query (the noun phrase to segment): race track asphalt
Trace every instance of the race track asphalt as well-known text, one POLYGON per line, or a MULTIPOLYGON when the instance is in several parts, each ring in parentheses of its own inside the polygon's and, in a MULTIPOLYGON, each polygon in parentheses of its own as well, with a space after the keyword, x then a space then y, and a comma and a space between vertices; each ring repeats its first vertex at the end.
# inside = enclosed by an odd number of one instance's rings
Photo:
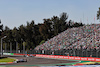
POLYGON ((22 62, 11 64, 9 65, 25 65, 23 66, 28 65, 39 66, 37 65, 42 66, 40 65, 44 66, 47 65, 47 66, 51 65, 49 66, 54 65, 55 66, 56 65, 66 63, 78 63, 79 61, 66 60, 60 59, 53 59, 45 58, 31 57, 22 57, 14 56, 10 56, 11 58, 20 59, 18 60, 23 59, 27 59, 27 62, 22 62))

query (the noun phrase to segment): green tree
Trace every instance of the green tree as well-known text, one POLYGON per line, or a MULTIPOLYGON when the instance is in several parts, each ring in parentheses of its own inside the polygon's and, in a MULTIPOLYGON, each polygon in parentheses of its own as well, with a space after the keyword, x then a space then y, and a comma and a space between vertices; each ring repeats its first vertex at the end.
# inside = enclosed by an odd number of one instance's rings
MULTIPOLYGON (((3 36, 7 36, 8 37, 3 40, 4 42, 5 43, 3 46, 4 50, 6 48, 4 47, 6 43, 7 44, 9 44, 10 40, 12 40, 12 34, 10 29, 8 28, 10 27, 5 26, 5 27, 2 33, 3 33, 3 36)), ((6 45, 7 50, 8 48, 9 50, 9 45, 6 45)))
POLYGON ((47 40, 48 39, 47 30, 46 26, 44 24, 39 27, 39 31, 44 40, 47 40))
POLYGON ((0 19, 0 23, 1 25, 0 26, 0 37, 3 31, 3 24, 1 24, 1 21, 0 19))
POLYGON ((23 42, 27 41, 26 40, 25 36, 27 32, 26 33, 26 29, 24 25, 22 25, 17 29, 19 29, 20 39, 20 49, 24 49, 22 48, 23 46, 23 42))
POLYGON ((46 34, 48 35, 48 39, 50 39, 52 35, 52 23, 51 19, 44 19, 44 24, 47 30, 47 33, 46 34))
MULTIPOLYGON (((7 37, 5 40, 6 43, 9 43, 9 41, 12 43, 14 51, 16 49, 15 45, 16 45, 15 41, 17 41, 20 49, 21 51, 23 48, 23 42, 25 42, 25 48, 28 50, 32 48, 32 49, 36 47, 38 45, 43 43, 47 40, 55 36, 67 29, 67 28, 78 27, 84 25, 81 23, 74 23, 73 25, 73 21, 69 20, 71 21, 67 21, 68 17, 67 13, 64 13, 64 12, 60 14, 60 17, 56 16, 54 16, 48 19, 43 19, 43 23, 39 24, 35 24, 34 20, 30 21, 32 22, 27 22, 27 25, 21 25, 17 28, 15 27, 12 29, 10 29, 10 28, 6 26, 3 31, 3 26, 4 25, 0 25, 0 31, 2 32, 2 36, 1 37, 6 35, 7 37)), ((9 48, 9 45, 6 46, 9 48)), ((1 24, 1 20, 0 23, 1 24)))
MULTIPOLYGON (((18 29, 15 27, 14 28, 12 31, 12 33, 14 44, 14 46, 18 45, 17 50, 20 49, 21 51, 21 45, 20 44, 21 40, 21 36, 18 29)), ((16 47, 15 46, 15 48, 16 48, 16 47)))
POLYGON ((97 20, 100 20, 100 6, 99 9, 97 12, 97 20))
POLYGON ((27 21, 26 32, 25 30, 26 34, 25 32, 26 43, 27 43, 26 47, 29 49, 34 47, 34 41, 35 43, 34 38, 33 31, 34 31, 33 27, 34 29, 34 23, 33 19, 30 23, 28 22, 27 21))
POLYGON ((54 16, 53 15, 52 22, 53 27, 54 35, 58 35, 59 31, 60 33, 60 27, 59 29, 60 25, 59 18, 60 17, 54 16))
POLYGON ((66 22, 68 21, 65 21, 69 18, 68 17, 67 13, 65 13, 63 12, 60 16, 60 32, 64 32, 62 31, 66 30, 67 26, 66 28, 66 22))
POLYGON ((15 41, 20 42, 21 38, 20 40, 21 36, 18 29, 16 27, 12 30, 12 34, 13 36, 15 41))
POLYGON ((52 36, 52 21, 49 19, 44 19, 44 23, 39 27, 39 31, 44 40, 50 39, 52 36))
POLYGON ((26 31, 25 26, 21 25, 19 28, 19 32, 21 36, 21 40, 24 41, 25 41, 25 39, 26 31))
POLYGON ((40 40, 44 40, 43 39, 39 31, 39 28, 40 24, 36 25, 34 25, 33 32, 34 43, 34 47, 37 47, 35 46, 40 45, 38 44, 42 41, 40 40))

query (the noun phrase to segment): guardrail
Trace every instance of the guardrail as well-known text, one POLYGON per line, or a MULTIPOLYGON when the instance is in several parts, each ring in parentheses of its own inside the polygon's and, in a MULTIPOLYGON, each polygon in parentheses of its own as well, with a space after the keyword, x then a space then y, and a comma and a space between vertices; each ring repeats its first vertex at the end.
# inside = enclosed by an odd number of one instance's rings
POLYGON ((29 55, 33 56, 46 58, 51 58, 62 59, 66 59, 77 60, 90 61, 100 62, 100 58, 87 57, 82 57, 70 56, 65 56, 53 55, 48 55, 36 54, 37 55, 33 54, 22 54, 10 53, 2 53, 5 55, 13 55, 22 56, 26 55, 31 56, 29 55))
POLYGON ((52 55, 59 55, 68 56, 66 55, 73 56, 86 57, 95 57, 100 58, 100 48, 99 50, 93 49, 88 49, 90 50, 86 49, 64 49, 60 50, 32 50, 24 51, 24 52, 21 50, 19 50, 16 52, 16 50, 12 50, 12 52, 10 52, 10 50, 5 51, 3 50, 4 53, 17 53, 18 54, 18 53, 21 54, 39 54, 52 55))
POLYGON ((88 57, 81 57, 69 56, 64 56, 52 55, 46 55, 36 54, 36 57, 40 57, 49 58, 55 58, 59 59, 57 58, 62 59, 66 59, 77 60, 90 61, 100 62, 100 58, 96 58, 88 57))

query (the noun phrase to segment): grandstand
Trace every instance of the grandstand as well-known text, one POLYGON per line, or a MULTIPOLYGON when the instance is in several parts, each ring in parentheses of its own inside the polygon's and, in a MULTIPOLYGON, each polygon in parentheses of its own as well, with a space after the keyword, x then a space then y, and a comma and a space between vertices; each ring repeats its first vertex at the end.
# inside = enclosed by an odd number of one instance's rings
POLYGON ((70 28, 66 30, 58 35, 54 37, 42 44, 36 47, 35 50, 37 50, 37 53, 43 53, 43 50, 45 51, 44 53, 46 53, 46 50, 48 54, 53 54, 54 51, 54 54, 66 55, 67 54, 75 56, 84 56, 91 57, 89 56, 96 57, 100 57, 100 24, 93 24, 91 25, 87 25, 80 27, 78 27, 70 28))

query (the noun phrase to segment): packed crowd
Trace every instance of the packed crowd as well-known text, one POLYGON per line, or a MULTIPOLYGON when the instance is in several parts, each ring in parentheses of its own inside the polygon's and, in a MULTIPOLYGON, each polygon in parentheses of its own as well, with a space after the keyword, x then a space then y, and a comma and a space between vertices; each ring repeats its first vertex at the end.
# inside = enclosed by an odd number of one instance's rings
POLYGON ((100 24, 94 24, 90 25, 86 25, 81 27, 70 28, 65 31, 54 37, 42 44, 36 47, 35 50, 55 50, 68 49, 73 48, 78 49, 82 48, 83 49, 95 49, 93 48, 98 49, 100 49, 100 24))

